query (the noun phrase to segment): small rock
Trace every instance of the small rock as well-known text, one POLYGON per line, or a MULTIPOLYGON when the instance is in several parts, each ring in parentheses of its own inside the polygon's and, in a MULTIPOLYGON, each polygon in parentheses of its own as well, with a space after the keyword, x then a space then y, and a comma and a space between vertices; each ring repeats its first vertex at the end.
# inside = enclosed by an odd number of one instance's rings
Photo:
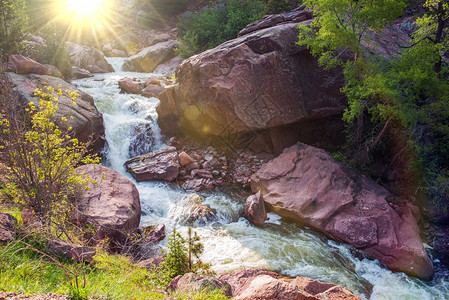
POLYGON ((15 226, 16 220, 12 215, 5 213, 0 212, 0 243, 6 243, 12 241, 15 237, 15 226))
POLYGON ((211 172, 207 170, 201 169, 196 169, 191 172, 191 176, 194 177, 196 176, 201 178, 208 179, 213 179, 213 176, 211 172))
POLYGON ((130 78, 127 77, 120 79, 118 82, 120 89, 121 87, 122 92, 127 93, 138 94, 140 93, 142 88, 141 84, 137 82, 130 78))
POLYGON ((256 194, 251 196, 247 198, 246 202, 245 211, 245 218, 246 218, 253 224, 258 227, 264 227, 264 223, 267 218, 267 213, 266 211, 264 202, 260 192, 259 190, 256 194))
POLYGON ((66 257, 68 259, 78 262, 92 261, 93 257, 96 253, 96 249, 92 247, 81 246, 57 239, 52 239, 47 242, 47 246, 49 250, 52 254, 66 257))
POLYGON ((144 84, 144 87, 146 87, 150 85, 159 85, 160 87, 161 83, 161 80, 159 78, 155 76, 152 76, 146 80, 144 84))
POLYGON ((200 166, 198 162, 193 162, 185 166, 186 171, 191 172, 193 170, 200 169, 200 166))
POLYGON ((194 161, 186 152, 182 151, 178 156, 179 156, 179 161, 181 165, 181 166, 185 166, 190 164, 194 162, 194 161))

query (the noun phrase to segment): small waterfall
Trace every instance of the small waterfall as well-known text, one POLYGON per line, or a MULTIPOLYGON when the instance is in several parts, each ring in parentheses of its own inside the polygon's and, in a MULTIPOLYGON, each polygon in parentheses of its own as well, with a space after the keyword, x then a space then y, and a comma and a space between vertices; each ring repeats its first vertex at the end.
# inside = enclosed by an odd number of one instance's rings
MULTIPOLYGON (((205 249, 202 259, 212 265, 213 270, 220 274, 246 268, 266 268, 291 276, 305 276, 326 282, 338 284, 348 288, 364 299, 415 299, 420 300, 449 299, 449 274, 439 271, 432 282, 424 282, 401 273, 394 273, 380 266, 378 262, 365 259, 359 260, 351 254, 349 246, 330 241, 314 231, 284 221, 274 214, 269 214, 270 219, 263 229, 255 227, 242 217, 246 197, 245 193, 234 190, 202 194, 202 203, 216 211, 216 218, 196 225, 194 229, 200 236, 205 249)), ((123 58, 107 58, 117 72, 106 74, 99 74, 94 77, 73 81, 76 86, 94 97, 98 109, 103 113, 109 149, 107 155, 107 165, 123 174, 135 182, 140 193, 143 213, 142 226, 165 223, 169 232, 175 225, 185 237, 188 229, 181 215, 192 209, 189 202, 182 202, 189 193, 169 184, 158 182, 136 183, 125 170, 123 164, 130 156, 159 149, 164 146, 157 122, 156 107, 159 101, 155 98, 146 98, 139 95, 121 94, 118 85, 118 79, 125 77, 137 78, 143 81, 152 74, 122 72, 123 58)))

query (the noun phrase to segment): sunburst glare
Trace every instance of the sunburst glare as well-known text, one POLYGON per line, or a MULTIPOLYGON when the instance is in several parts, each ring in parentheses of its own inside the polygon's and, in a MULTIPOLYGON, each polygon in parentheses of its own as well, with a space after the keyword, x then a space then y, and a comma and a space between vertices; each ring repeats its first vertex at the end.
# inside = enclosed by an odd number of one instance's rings
POLYGON ((98 13, 99 9, 100 11, 103 5, 104 6, 105 1, 99 0, 67 0, 66 2, 69 9, 79 15, 90 15, 98 13))

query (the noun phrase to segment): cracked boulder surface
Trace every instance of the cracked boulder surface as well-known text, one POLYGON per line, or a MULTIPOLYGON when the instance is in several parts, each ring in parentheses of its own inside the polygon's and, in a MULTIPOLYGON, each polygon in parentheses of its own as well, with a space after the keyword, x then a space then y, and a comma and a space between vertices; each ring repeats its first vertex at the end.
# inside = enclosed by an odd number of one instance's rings
MULTIPOLYGON (((161 101, 157 109, 159 117, 158 121, 163 133, 172 136, 185 134, 203 139, 217 137, 237 147, 242 143, 249 142, 259 134, 273 129, 298 123, 315 121, 326 126, 317 129, 321 133, 309 134, 315 138, 322 138, 334 130, 335 124, 325 122, 336 116, 340 116, 345 106, 345 100, 339 90, 342 83, 342 77, 338 71, 328 72, 322 69, 306 48, 296 45, 298 34, 297 25, 302 22, 310 22, 311 13, 307 11, 292 12, 297 17, 272 16, 261 24, 251 24, 244 35, 187 59, 176 70, 176 83, 164 91, 159 97, 161 101)), ((279 140, 275 142, 271 136, 272 144, 279 144, 279 140)), ((311 131, 312 126, 308 126, 307 130, 311 131)), ((294 141, 287 146, 293 145, 298 139, 294 141)))
POLYGON ((394 196, 384 188, 365 176, 340 164, 328 153, 320 149, 300 143, 284 150, 280 156, 265 164, 251 177, 251 187, 253 192, 260 192, 268 210, 276 213, 281 216, 319 231, 332 239, 350 244, 354 247, 363 251, 368 257, 377 259, 393 271, 400 271, 419 278, 428 279, 433 276, 433 266, 423 246, 418 226, 412 212, 413 208, 410 204, 400 207, 394 210, 387 201, 394 196))
POLYGON ((97 238, 100 239, 108 238, 110 242, 122 242, 127 239, 127 234, 137 229, 139 225, 141 216, 141 209, 139 192, 134 184, 127 178, 116 171, 99 165, 84 165, 76 169, 77 173, 88 175, 95 184, 89 184, 89 188, 78 200, 79 217, 78 222, 94 225, 97 229, 97 238))
POLYGON ((23 75, 12 73, 7 73, 7 78, 13 84, 13 89, 17 94, 22 102, 25 104, 32 102, 36 104, 39 102, 39 97, 34 96, 35 89, 42 89, 46 86, 52 87, 56 90, 59 88, 63 91, 60 97, 56 91, 50 93, 54 96, 58 98, 58 109, 55 114, 55 122, 59 124, 62 117, 68 118, 68 125, 73 127, 73 136, 83 143, 89 143, 89 148, 98 154, 102 151, 105 144, 105 131, 102 114, 96 108, 93 97, 84 92, 80 91, 70 84, 59 78, 50 76, 33 74, 27 75, 23 75), (66 91, 74 92, 76 91, 79 96, 75 99, 76 105, 73 104, 74 101, 66 91))

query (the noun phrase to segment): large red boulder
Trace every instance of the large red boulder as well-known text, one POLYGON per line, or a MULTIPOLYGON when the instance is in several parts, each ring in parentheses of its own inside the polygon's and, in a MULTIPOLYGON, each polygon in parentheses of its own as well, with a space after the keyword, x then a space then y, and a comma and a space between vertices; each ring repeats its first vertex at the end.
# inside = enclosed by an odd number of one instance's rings
POLYGON ((102 114, 97 109, 94 103, 94 99, 86 93, 78 90, 70 84, 59 78, 50 76, 32 74, 28 75, 21 75, 13 73, 7 73, 8 80, 12 83, 14 91, 18 94, 22 101, 26 103, 31 102, 38 104, 39 98, 33 95, 36 89, 44 89, 45 86, 50 86, 56 89, 60 88, 63 92, 59 97, 56 91, 51 93, 55 96, 59 98, 58 105, 59 109, 55 113, 55 123, 63 117, 69 119, 69 124, 73 129, 73 137, 77 138, 80 142, 89 143, 89 148, 98 153, 102 151, 105 144, 105 131, 102 114), (76 92, 80 95, 76 98, 76 105, 74 105, 71 96, 65 91, 76 92))
POLYGON ((11 55, 9 55, 9 60, 12 65, 13 65, 13 69, 16 73, 25 75, 28 74, 36 74, 43 75, 47 74, 47 68, 43 65, 27 57, 21 55, 15 54, 11 55))
POLYGON ((236 299, 246 300, 259 299, 272 299, 295 300, 301 299, 308 300, 335 300, 333 299, 359 300, 360 298, 345 288, 334 284, 325 283, 303 277, 289 278, 284 277, 276 273, 270 271, 259 269, 249 269, 219 276, 218 280, 231 286, 232 290, 232 297, 236 299))
POLYGON ((251 177, 251 187, 254 193, 260 191, 268 209, 279 215, 313 228, 336 240, 348 243, 356 248, 364 251, 368 256, 379 260, 392 270, 404 272, 410 275, 426 279, 431 278, 434 272, 432 263, 423 247, 419 229, 410 208, 406 206, 396 212, 390 205, 388 201, 394 197, 391 193, 370 179, 355 171, 351 170, 339 163, 328 153, 323 150, 299 143, 283 151, 280 156, 265 164, 251 177))
POLYGON ((78 209, 80 213, 80 221, 93 225, 97 228, 97 234, 99 238, 107 238, 113 242, 123 242, 127 237, 127 233, 131 233, 139 226, 141 215, 141 209, 139 192, 134 184, 128 179, 116 171, 99 165, 84 165, 76 169, 78 173, 87 175, 97 184, 89 184, 89 188, 78 200, 78 209))
MULTIPOLYGON (((298 34, 298 24, 311 16, 311 13, 295 12, 292 14, 301 14, 301 18, 280 19, 276 22, 271 22, 269 28, 260 28, 256 26, 254 31, 184 60, 176 70, 176 84, 166 89, 159 98, 161 102, 157 109, 159 117, 158 121, 163 133, 168 135, 185 134, 205 139, 217 137, 235 146, 249 142, 259 134, 273 129, 298 123, 316 121, 326 125, 325 121, 336 115, 338 120, 345 107, 345 100, 339 90, 342 84, 341 74, 328 72, 322 69, 306 48, 296 45, 298 34)), ((328 133, 333 132, 334 123, 329 123, 311 136, 316 140, 324 139, 328 133)), ((264 143, 279 144, 274 139, 279 138, 279 134, 271 134, 264 143)), ((302 126, 304 130, 311 130, 312 126, 302 126)), ((287 146, 295 143, 297 139, 287 146)))

